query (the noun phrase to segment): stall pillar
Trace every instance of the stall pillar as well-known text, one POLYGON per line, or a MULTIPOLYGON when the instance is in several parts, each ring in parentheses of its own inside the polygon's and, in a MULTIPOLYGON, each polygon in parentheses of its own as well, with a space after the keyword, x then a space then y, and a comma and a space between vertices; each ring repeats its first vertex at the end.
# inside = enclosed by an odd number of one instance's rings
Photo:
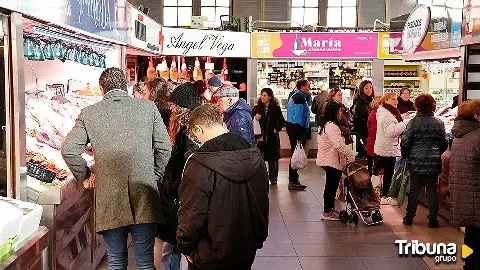
POLYGON ((258 60, 256 59, 247 59, 247 102, 250 106, 254 106, 256 102, 257 96, 257 66, 258 60))
POLYGON ((11 179, 13 186, 14 198, 27 201, 27 188, 26 165, 26 142, 25 119, 25 89, 23 43, 23 19, 20 13, 13 12, 10 16, 10 34, 11 48, 10 55, 11 79, 9 103, 10 113, 6 113, 10 116, 7 123, 7 141, 10 142, 7 160, 9 162, 8 179, 11 179))
POLYGON ((375 96, 381 96, 383 95, 384 81, 384 60, 374 59, 372 65, 372 80, 375 96))

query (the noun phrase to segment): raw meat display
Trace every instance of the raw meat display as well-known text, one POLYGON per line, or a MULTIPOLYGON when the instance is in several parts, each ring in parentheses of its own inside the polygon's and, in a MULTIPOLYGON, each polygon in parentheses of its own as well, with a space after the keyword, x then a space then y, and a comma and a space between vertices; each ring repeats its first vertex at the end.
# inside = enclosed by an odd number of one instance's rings
POLYGON ((178 82, 179 76, 178 70, 177 68, 176 57, 172 57, 172 60, 170 70, 170 80, 172 80, 174 82, 178 82))
MULTIPOLYGON (((71 93, 65 97, 53 96, 47 91, 26 95, 25 115, 26 119, 26 149, 27 153, 26 157, 27 161, 41 166, 56 173, 59 179, 67 178, 71 174, 61 155, 60 149, 63 142, 68 133, 75 126, 75 120, 81 112, 81 109, 98 101, 94 100, 79 95, 71 93)), ((88 160, 92 161, 91 156, 88 160)))

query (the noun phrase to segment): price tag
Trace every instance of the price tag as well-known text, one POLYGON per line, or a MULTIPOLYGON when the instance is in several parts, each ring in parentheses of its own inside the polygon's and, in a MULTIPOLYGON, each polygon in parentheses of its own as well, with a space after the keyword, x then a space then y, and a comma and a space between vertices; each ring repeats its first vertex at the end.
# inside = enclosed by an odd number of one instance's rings
POLYGON ((205 69, 208 70, 214 70, 215 66, 214 68, 214 63, 205 63, 205 69))

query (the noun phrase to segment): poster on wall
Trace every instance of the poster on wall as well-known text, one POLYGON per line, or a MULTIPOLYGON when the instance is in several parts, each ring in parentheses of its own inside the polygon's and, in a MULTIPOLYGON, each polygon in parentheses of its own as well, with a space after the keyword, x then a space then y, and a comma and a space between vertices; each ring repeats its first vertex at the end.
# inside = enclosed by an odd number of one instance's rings
POLYGON ((243 32, 221 31, 208 30, 190 29, 174 28, 162 27, 161 39, 163 40, 163 49, 162 53, 165 55, 184 56, 226 57, 241 58, 250 58, 250 34, 243 32))
POLYGON ((252 33, 252 58, 306 58, 327 59, 336 58, 334 59, 345 58, 350 59, 361 58, 366 59, 377 58, 378 54, 378 33, 281 33, 259 33, 252 33))
POLYGON ((381 59, 401 59, 401 57, 399 56, 394 55, 390 54, 390 32, 381 32, 379 33, 378 44, 378 58, 381 59))
POLYGON ((464 45, 480 42, 480 0, 464 0, 463 14, 462 23, 462 39, 461 43, 464 45))

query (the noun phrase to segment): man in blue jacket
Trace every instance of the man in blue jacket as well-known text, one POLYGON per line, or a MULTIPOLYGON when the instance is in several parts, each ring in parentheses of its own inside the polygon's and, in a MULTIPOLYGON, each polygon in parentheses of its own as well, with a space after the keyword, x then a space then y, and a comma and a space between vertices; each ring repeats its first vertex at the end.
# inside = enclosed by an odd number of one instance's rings
MULTIPOLYGON (((297 82, 293 95, 289 98, 288 103, 287 117, 286 130, 289 137, 291 148, 291 156, 293 156, 297 143, 301 143, 304 146, 308 137, 309 128, 310 126, 310 111, 308 103, 308 99, 310 90, 310 85, 309 81, 302 79, 297 82)), ((289 183, 288 190, 305 190, 306 186, 301 184, 299 180, 299 175, 297 170, 292 168, 290 163, 289 170, 289 183)))
POLYGON ((244 99, 239 98, 239 91, 236 87, 228 86, 219 89, 214 96, 216 98, 217 104, 220 110, 223 114, 225 124, 228 130, 246 139, 249 143, 253 144, 254 140, 253 119, 251 115, 251 109, 244 99))

